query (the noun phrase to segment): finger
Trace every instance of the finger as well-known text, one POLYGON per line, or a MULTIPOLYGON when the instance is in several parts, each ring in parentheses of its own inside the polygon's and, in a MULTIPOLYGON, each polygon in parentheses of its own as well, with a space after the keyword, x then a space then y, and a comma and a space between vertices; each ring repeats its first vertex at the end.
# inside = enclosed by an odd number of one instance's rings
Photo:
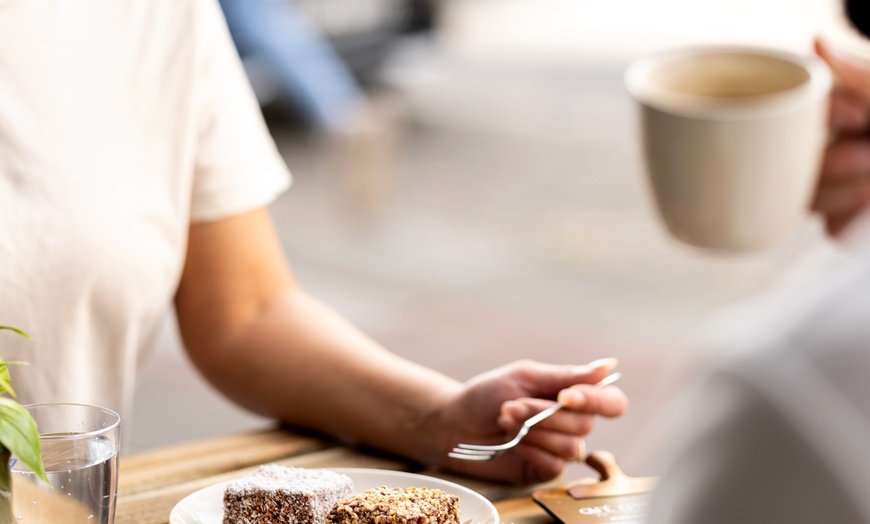
POLYGON ((561 391, 558 396, 558 401, 571 409, 608 417, 615 417, 620 416, 628 409, 628 398, 622 390, 615 386, 609 386, 599 389, 589 385, 579 384, 561 391))
POLYGON ((860 138, 844 138, 830 145, 827 149, 823 161, 821 178, 826 179, 844 179, 870 175, 870 139, 864 137, 860 138))
POLYGON ((870 130, 870 104, 862 100, 851 92, 840 89, 835 89, 832 95, 830 103, 830 126, 832 130, 836 132, 855 133, 862 133, 870 130))
POLYGON ((819 212, 828 220, 837 220, 855 215, 870 204, 870 177, 861 179, 820 185, 812 204, 812 209, 819 212))
MULTIPOLYGON (((505 402, 497 421, 499 427, 509 434, 515 434, 526 419, 552 406, 552 402, 545 401, 538 399, 520 399, 518 400, 505 402)), ((563 409, 550 417, 538 423, 533 427, 575 435, 587 435, 593 427, 595 415, 588 413, 563 409)))
POLYGON ((534 446, 564 461, 575 460, 579 458, 581 450, 585 452, 585 440, 580 436, 539 428, 533 430, 523 439, 522 444, 526 446, 534 446))
POLYGON ((520 481, 523 484, 536 484, 549 481, 561 475, 564 469, 565 464, 565 460, 536 445, 526 443, 522 443, 509 452, 521 458, 522 470, 520 481))
POLYGON ((865 60, 846 53, 821 39, 816 39, 815 44, 816 52, 829 66, 840 86, 854 93, 864 100, 870 102, 870 64, 865 60))
POLYGON ((598 382, 604 378, 617 367, 619 363, 618 359, 611 357, 608 357, 595 360, 585 365, 567 367, 566 371, 567 373, 561 385, 560 390, 580 383, 589 384, 593 384, 598 382))
POLYGON ((526 361, 515 363, 515 370, 517 378, 522 382, 527 395, 545 398, 554 398, 559 391, 578 383, 594 383, 599 381, 618 365, 618 360, 614 358, 602 358, 583 365, 557 365, 526 361))
POLYGON ((860 212, 860 210, 847 216, 839 217, 835 219, 827 220, 825 223, 825 228, 828 234, 833 237, 839 237, 845 232, 848 226, 852 221, 860 212))

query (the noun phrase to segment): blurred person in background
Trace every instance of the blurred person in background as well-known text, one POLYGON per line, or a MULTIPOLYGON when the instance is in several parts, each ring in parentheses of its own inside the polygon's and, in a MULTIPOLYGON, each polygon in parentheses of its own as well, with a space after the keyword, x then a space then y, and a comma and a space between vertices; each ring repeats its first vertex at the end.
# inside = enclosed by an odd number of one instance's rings
MULTIPOLYGON (((384 96, 377 96, 361 84, 363 73, 372 75, 372 71, 354 70, 351 63, 339 53, 322 28, 314 24, 297 0, 219 0, 230 32, 261 105, 277 106, 285 116, 299 117, 307 127, 337 143, 349 198, 361 209, 371 208, 383 197, 389 175, 397 129, 395 109, 384 96)), ((387 29, 378 27, 378 16, 373 16, 372 27, 366 28, 369 33, 388 33, 387 29)), ((374 35, 357 35, 358 47, 365 47, 374 35)), ((378 54, 385 55, 387 49, 377 49, 378 54)), ((380 38, 398 38, 398 35, 385 35, 380 38)), ((374 65, 367 63, 368 69, 374 69, 374 65)), ((389 12, 381 16, 389 18, 389 12)))
MULTIPOLYGON (((827 150, 813 207, 821 213, 830 232, 837 235, 855 254, 802 288, 783 291, 765 299, 748 312, 753 317, 748 326, 731 326, 744 335, 729 344, 729 355, 688 394, 683 418, 673 423, 684 433, 653 498, 648 524, 687 524, 764 523, 815 524, 821 522, 870 523, 870 453, 866 452, 870 436, 870 250, 870 142, 870 62, 819 39, 816 51, 830 66, 838 82, 831 101, 831 130, 834 138, 827 150)), ((856 3, 847 10, 855 26, 865 34, 870 30, 865 5, 856 3)))
POLYGON ((267 129, 216 0, 139 0, 111 1, 13 0, 0 5, 0 320, 31 333, 33 341, 4 337, 3 358, 31 362, 12 371, 20 400, 25 403, 67 402, 102 405, 120 412, 128 432, 136 425, 130 418, 138 372, 166 314, 174 308, 186 354, 213 386, 236 403, 265 416, 393 452, 428 464, 486 478, 525 483, 551 479, 583 452, 583 436, 591 430, 595 416, 620 416, 628 400, 618 387, 591 388, 617 364, 612 358, 585 365, 551 365, 526 360, 500 367, 463 383, 396 356, 366 336, 301 288, 285 259, 268 210, 269 203, 289 186, 290 176, 267 129), (514 434, 525 419, 559 399, 569 407, 534 427, 522 444, 496 461, 472 463, 446 458, 457 442, 497 443, 514 434))
POLYGON ((250 80, 262 104, 275 99, 300 115, 306 124, 318 131, 339 134, 355 132, 359 115, 368 104, 368 96, 348 66, 338 54, 321 30, 310 21, 294 0, 219 0, 232 38, 246 68, 250 80))

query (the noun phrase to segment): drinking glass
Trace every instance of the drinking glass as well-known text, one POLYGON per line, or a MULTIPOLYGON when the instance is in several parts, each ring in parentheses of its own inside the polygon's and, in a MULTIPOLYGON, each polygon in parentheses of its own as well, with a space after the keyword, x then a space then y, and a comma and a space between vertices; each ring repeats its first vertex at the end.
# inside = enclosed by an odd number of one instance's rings
POLYGON ((102 407, 78 404, 38 404, 25 406, 36 422, 40 433, 41 453, 50 485, 42 481, 22 463, 12 458, 12 507, 17 523, 112 524, 114 520, 117 492, 120 416, 113 411, 102 407))

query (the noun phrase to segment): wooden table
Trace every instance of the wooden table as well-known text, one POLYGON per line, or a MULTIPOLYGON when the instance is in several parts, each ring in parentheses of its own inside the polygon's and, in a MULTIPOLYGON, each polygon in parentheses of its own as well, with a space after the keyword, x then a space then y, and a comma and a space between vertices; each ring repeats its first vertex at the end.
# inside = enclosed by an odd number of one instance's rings
POLYGON ((398 458, 351 448, 314 436, 301 434, 285 429, 274 429, 217 437, 140 453, 122 458, 120 463, 119 494, 115 524, 166 524, 173 506, 186 496, 204 487, 248 473, 261 464, 272 463, 298 467, 359 467, 398 470, 430 475, 462 484, 493 501, 499 513, 501 522, 507 524, 549 524, 554 520, 531 499, 530 494, 534 489, 554 486, 559 480, 545 486, 521 487, 510 486, 451 475, 434 469, 427 469, 398 458))

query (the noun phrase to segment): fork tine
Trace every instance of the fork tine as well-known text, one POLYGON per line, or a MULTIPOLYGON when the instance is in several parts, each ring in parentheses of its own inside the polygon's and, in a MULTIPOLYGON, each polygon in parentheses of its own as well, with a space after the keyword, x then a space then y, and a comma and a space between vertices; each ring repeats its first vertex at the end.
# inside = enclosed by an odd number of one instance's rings
POLYGON ((454 453, 468 455, 481 455, 481 456, 494 454, 505 450, 483 450, 469 449, 456 447, 452 450, 454 453))
POLYGON ((508 449, 514 445, 514 441, 511 441, 506 443, 497 445, 481 445, 467 444, 461 443, 457 445, 455 449, 457 448, 466 451, 491 452, 504 450, 508 449))
POLYGON ((465 460, 474 461, 487 461, 493 459, 496 455, 491 454, 481 455, 472 455, 461 453, 451 452, 448 453, 448 457, 465 460))

